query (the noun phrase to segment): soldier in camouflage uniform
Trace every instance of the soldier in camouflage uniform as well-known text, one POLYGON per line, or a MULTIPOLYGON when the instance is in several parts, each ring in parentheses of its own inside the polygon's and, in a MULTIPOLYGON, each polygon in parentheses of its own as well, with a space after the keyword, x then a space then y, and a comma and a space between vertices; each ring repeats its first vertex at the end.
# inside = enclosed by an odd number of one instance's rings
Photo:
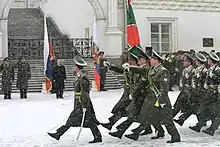
POLYGON ((75 70, 77 74, 77 79, 74 84, 75 89, 74 98, 74 109, 71 113, 65 125, 64 125, 59 128, 58 128, 56 133, 48 133, 51 137, 57 139, 55 140, 59 140, 62 135, 71 127, 80 127, 82 120, 84 112, 85 112, 85 117, 83 125, 83 127, 87 128, 91 128, 90 129, 94 137, 94 140, 89 142, 89 143, 93 143, 102 142, 102 137, 97 125, 99 125, 99 121, 96 118, 96 117, 90 97, 90 83, 88 77, 88 73, 87 71, 83 69, 88 64, 79 56, 75 56, 74 59, 76 66, 75 70))
POLYGON ((24 56, 23 55, 15 66, 15 68, 18 68, 17 79, 16 86, 20 91, 20 97, 21 99, 25 98, 26 100, 27 96, 28 82, 28 81, 31 77, 31 75, 30 66, 28 62, 26 61, 24 56))
POLYGON ((4 58, 3 62, 4 62, 0 67, 0 72, 2 72, 2 90, 4 93, 4 99, 11 99, 12 83, 14 80, 14 69, 10 62, 10 58, 9 57, 5 57, 7 58, 4 58))
POLYGON ((185 55, 184 62, 184 66, 185 68, 182 73, 182 76, 180 80, 180 87, 181 91, 174 105, 173 113, 173 117, 175 117, 181 110, 182 112, 187 110, 190 106, 189 100, 189 96, 191 93, 192 87, 191 83, 194 72, 194 69, 192 65, 193 63, 193 59, 190 55, 186 54, 185 55))
POLYGON ((205 125, 206 121, 210 120, 211 118, 212 122, 212 125, 207 129, 202 131, 205 133, 210 135, 214 135, 215 130, 218 128, 219 124, 219 120, 220 114, 219 107, 220 103, 219 98, 219 88, 218 90, 220 83, 220 69, 217 64, 218 60, 219 62, 219 58, 214 52, 210 52, 209 54, 208 63, 210 67, 208 70, 207 75, 204 86, 207 90, 203 98, 204 99, 204 103, 202 103, 198 110, 197 114, 198 120, 199 122, 196 124, 197 125, 189 128, 197 132, 200 132, 201 128, 205 125))
MULTIPOLYGON (((172 117, 172 107, 168 96, 169 86, 169 73, 167 69, 163 67, 161 63, 163 59, 163 58, 154 51, 153 50, 153 55, 151 58, 151 65, 152 67, 148 70, 147 74, 147 78, 149 83, 148 87, 150 87, 144 91, 147 92, 147 97, 144 102, 142 109, 140 113, 139 120, 140 124, 141 124, 134 134, 127 135, 128 138, 136 140, 138 139, 138 135, 144 127, 153 124, 157 130, 163 130, 160 124, 164 124, 168 132, 171 136, 171 140, 167 141, 167 143, 181 142, 180 141, 180 136, 173 122, 172 117)), ((162 134, 158 133, 157 136, 156 136, 151 139, 157 139, 164 136, 164 134, 162 134)))
MULTIPOLYGON (((143 87, 143 83, 142 78, 146 75, 145 72, 140 72, 138 83, 131 94, 129 96, 132 102, 131 103, 128 107, 128 116, 126 120, 116 127, 118 131, 114 132, 110 132, 109 134, 114 137, 121 139, 126 130, 128 129, 133 122, 138 122, 138 117, 140 113, 141 109, 143 105, 144 99, 146 98, 146 94, 144 91, 143 87)), ((146 71, 143 69, 148 68, 149 68, 149 57, 141 50, 139 51, 141 52, 140 55, 138 57, 138 64, 141 66, 137 69, 139 69, 139 71, 146 71)), ((147 133, 147 134, 152 133, 150 126, 146 126, 148 127, 141 129, 143 130, 145 129, 147 133)), ((123 68, 125 68, 126 69, 129 64, 124 63, 123 68)), ((132 52, 133 49, 129 50, 129 52, 135 56, 137 55, 132 52)), ((135 66, 136 68, 138 67, 136 66, 135 66)), ((135 131, 134 129, 133 131, 135 131)))
POLYGON ((202 54, 201 53, 197 53, 195 54, 196 60, 196 65, 197 67, 194 72, 192 79, 192 91, 189 97, 189 103, 190 105, 186 111, 182 113, 178 120, 173 120, 177 123, 181 126, 182 126, 185 120, 189 118, 188 117, 192 115, 192 114, 196 114, 197 109, 199 108, 200 104, 204 102, 203 99, 202 99, 206 92, 206 89, 204 88, 204 84, 206 77, 207 69, 205 65, 206 61, 207 61, 206 57, 202 54))
MULTIPOLYGON (((106 61, 103 63, 111 70, 119 73, 124 74, 125 79, 124 90, 123 94, 118 102, 114 107, 111 112, 113 114, 115 114, 109 118, 109 123, 101 123, 101 125, 109 130, 111 130, 112 126, 120 119, 123 117, 127 117, 128 116, 127 107, 130 105, 131 101, 129 98, 130 93, 132 92, 134 88, 136 83, 137 83, 137 79, 138 75, 130 71, 126 70, 123 69, 125 68, 119 67, 118 67, 109 63, 106 61)), ((137 66, 137 58, 133 56, 129 56, 131 57, 128 60, 128 62, 130 65, 137 66)))

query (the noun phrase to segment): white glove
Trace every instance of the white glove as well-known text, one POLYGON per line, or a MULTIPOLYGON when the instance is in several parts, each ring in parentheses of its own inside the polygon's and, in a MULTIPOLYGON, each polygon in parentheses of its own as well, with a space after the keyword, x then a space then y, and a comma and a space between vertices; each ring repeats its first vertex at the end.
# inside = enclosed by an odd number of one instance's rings
POLYGON ((86 108, 81 109, 83 110, 83 113, 86 112, 86 108))
POLYGON ((129 63, 125 63, 121 66, 125 69, 129 69, 130 65, 129 63))
POLYGON ((163 107, 167 104, 165 103, 161 104, 160 103, 161 108, 165 108, 163 107))
POLYGON ((218 92, 220 95, 220 84, 218 87, 218 92))
POLYGON ((209 75, 212 79, 213 74, 214 75, 212 71, 210 71, 209 75))
POLYGON ((195 89, 196 87, 195 83, 196 82, 192 81, 192 88, 195 89))
POLYGON ((184 87, 183 86, 183 85, 180 81, 180 88, 184 87))
POLYGON ((111 64, 109 62, 105 61, 103 63, 105 67, 109 67, 111 64))
POLYGON ((205 82, 204 87, 206 89, 208 89, 208 86, 205 82))
POLYGON ((133 98, 131 94, 129 96, 130 101, 131 100, 133 99, 133 98))

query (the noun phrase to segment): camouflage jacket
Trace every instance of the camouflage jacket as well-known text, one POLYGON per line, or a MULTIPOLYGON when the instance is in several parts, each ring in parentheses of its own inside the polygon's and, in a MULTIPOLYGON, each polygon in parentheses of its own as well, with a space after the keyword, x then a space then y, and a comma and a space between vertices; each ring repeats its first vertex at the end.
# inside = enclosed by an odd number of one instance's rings
POLYGON ((198 66, 194 71, 194 73, 192 77, 192 88, 200 91, 203 90, 204 90, 204 86, 207 72, 207 69, 203 63, 202 65, 198 66))
POLYGON ((187 68, 186 68, 182 71, 182 75, 180 81, 180 88, 183 89, 187 88, 188 89, 192 88, 192 84, 191 86, 192 82, 192 78, 194 74, 194 69, 192 65, 191 65, 187 68))
POLYGON ((208 90, 213 92, 216 93, 218 89, 218 87, 220 84, 220 67, 217 65, 213 65, 215 66, 210 67, 207 72, 206 78, 204 86, 205 89, 209 89, 208 90))

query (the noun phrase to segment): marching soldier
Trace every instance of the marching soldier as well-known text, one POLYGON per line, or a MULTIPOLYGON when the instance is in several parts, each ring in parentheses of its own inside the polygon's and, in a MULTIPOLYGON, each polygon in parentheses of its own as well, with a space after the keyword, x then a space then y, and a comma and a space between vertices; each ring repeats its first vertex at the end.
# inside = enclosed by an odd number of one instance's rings
POLYGON ((21 56, 20 60, 18 62, 15 66, 15 68, 18 68, 17 79, 16 86, 20 91, 20 97, 21 99, 25 98, 26 100, 27 96, 28 82, 28 81, 31 77, 31 75, 30 66, 28 62, 26 61, 24 56, 21 56))
POLYGON ((200 104, 204 102, 204 100, 202 99, 206 92, 206 90, 204 87, 204 85, 206 77, 207 69, 205 65, 205 64, 207 61, 206 57, 202 54, 201 53, 197 53, 195 54, 196 60, 196 65, 197 67, 194 72, 192 79, 192 91, 189 97, 189 103, 190 105, 186 111, 182 113, 178 120, 173 120, 177 123, 181 126, 182 126, 184 122, 187 118, 193 114, 196 114, 197 109, 199 108, 200 104))
POLYGON ((180 81, 180 87, 181 91, 174 105, 173 114, 174 118, 180 111, 188 111, 186 110, 190 107, 189 100, 189 96, 191 93, 192 87, 191 83, 193 74, 194 74, 194 69, 192 65, 193 63, 193 59, 190 55, 186 54, 185 53, 184 62, 184 67, 185 67, 182 73, 182 75, 180 81))
MULTIPOLYGON (((172 117, 172 107, 168 96, 169 86, 169 73, 167 69, 163 67, 161 63, 163 59, 163 58, 154 51, 150 61, 152 67, 150 68, 148 72, 147 77, 149 84, 149 89, 147 89, 147 97, 144 102, 143 107, 140 113, 139 120, 140 124, 141 124, 134 134, 127 135, 128 138, 136 140, 138 139, 139 134, 144 127, 153 124, 158 131, 162 129, 163 130, 160 124, 164 124, 168 132, 171 136, 171 140, 167 141, 167 143, 181 142, 180 141, 180 136, 173 122, 172 117)), ((162 134, 158 133, 157 136, 156 136, 151 139, 157 139, 164 136, 163 132, 162 134)))
POLYGON ((57 99, 62 98, 63 98, 63 91, 65 87, 65 85, 64 81, 66 78, 66 72, 65 68, 61 63, 61 59, 58 59, 57 62, 57 64, 54 69, 54 81, 56 89, 56 97, 57 99))
POLYGON ((107 91, 105 88, 106 77, 107 69, 104 65, 104 61, 106 61, 104 58, 104 51, 100 51, 99 53, 100 67, 100 91, 107 91))
MULTIPOLYGON (((131 100, 132 101, 128 108, 128 116, 126 120, 116 127, 118 131, 114 132, 110 132, 109 135, 121 139, 126 130, 128 129, 133 122, 137 122, 140 120, 138 120, 141 109, 143 105, 143 103, 146 97, 145 87, 142 86, 144 85, 146 80, 145 81, 146 72, 145 72, 149 67, 149 58, 142 50, 138 50, 140 51, 140 54, 138 58, 138 64, 140 65, 139 69, 137 66, 134 66, 138 71, 140 73, 138 83, 135 87, 133 91, 129 96, 129 97, 131 100), (141 72, 142 71, 144 72, 141 72)), ((150 126, 146 126, 146 127, 141 130, 141 131, 144 130, 146 131, 143 135, 152 133, 150 126)), ((130 65, 125 63, 122 67, 126 69, 130 65)), ((132 53, 132 49, 131 48, 130 53, 132 53)), ((133 130, 131 131, 135 131, 137 130, 133 130)))
POLYGON ((91 128, 90 129, 94 137, 94 140, 93 140, 88 143, 93 143, 102 142, 102 137, 97 125, 99 125, 99 121, 97 120, 90 97, 90 83, 88 77, 88 72, 82 68, 87 67, 87 63, 79 56, 75 56, 74 58, 75 66, 76 64, 75 70, 77 74, 77 79, 74 84, 75 90, 74 105, 74 109, 70 115, 65 125, 64 125, 59 128, 58 128, 56 133, 48 133, 51 137, 57 139, 55 140, 59 140, 62 135, 71 127, 79 127, 83 123, 83 127, 87 128, 91 128), (82 116, 84 115, 85 117, 82 116))
POLYGON ((3 62, 4 62, 0 67, 0 72, 2 72, 2 90, 4 93, 4 99, 11 99, 12 81, 13 83, 14 79, 14 69, 10 62, 10 58, 9 57, 5 57, 7 58, 4 58, 3 62))
MULTIPOLYGON (((127 111, 127 107, 130 105, 131 101, 129 98, 130 93, 132 92, 135 86, 136 83, 137 85, 138 75, 134 73, 127 70, 124 70, 121 66, 121 68, 111 64, 106 61, 104 63, 109 69, 119 73, 124 74, 125 82, 124 86, 124 90, 123 94, 121 98, 118 102, 114 107, 111 112, 113 114, 115 114, 109 118, 109 123, 101 123, 101 125, 109 130, 111 130, 112 126, 120 119, 123 117, 127 117, 128 113, 127 111)), ((137 58, 131 55, 129 59, 128 58, 128 62, 130 65, 137 66, 137 58)))
POLYGON ((210 52, 209 55, 208 59, 208 63, 210 67, 208 70, 204 86, 205 89, 207 89, 203 98, 204 100, 203 102, 198 109, 197 114, 198 120, 198 124, 197 122, 196 126, 190 127, 188 127, 194 131, 199 132, 200 132, 201 128, 206 125, 206 121, 210 120, 211 119, 213 123, 212 123, 211 127, 206 130, 203 130, 203 132, 211 135, 214 135, 214 133, 218 126, 219 110, 218 112, 219 106, 219 96, 218 87, 220 84, 220 69, 217 65, 218 60, 219 62, 219 58, 214 52, 210 52))

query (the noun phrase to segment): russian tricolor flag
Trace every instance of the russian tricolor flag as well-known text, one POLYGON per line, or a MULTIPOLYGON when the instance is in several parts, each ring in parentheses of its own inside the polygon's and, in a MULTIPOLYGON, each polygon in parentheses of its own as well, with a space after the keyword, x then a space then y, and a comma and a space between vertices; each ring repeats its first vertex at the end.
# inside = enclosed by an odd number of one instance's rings
POLYGON ((46 92, 49 93, 51 91, 52 87, 53 74, 51 70, 51 68, 50 59, 51 59, 53 55, 52 46, 49 45, 48 33, 47 28, 46 16, 44 16, 44 72, 45 78, 46 92))
POLYGON ((94 70, 94 79, 96 84, 97 90, 98 91, 100 91, 100 65, 98 53, 98 45, 97 30, 96 19, 94 16, 93 29, 93 54, 94 70))

